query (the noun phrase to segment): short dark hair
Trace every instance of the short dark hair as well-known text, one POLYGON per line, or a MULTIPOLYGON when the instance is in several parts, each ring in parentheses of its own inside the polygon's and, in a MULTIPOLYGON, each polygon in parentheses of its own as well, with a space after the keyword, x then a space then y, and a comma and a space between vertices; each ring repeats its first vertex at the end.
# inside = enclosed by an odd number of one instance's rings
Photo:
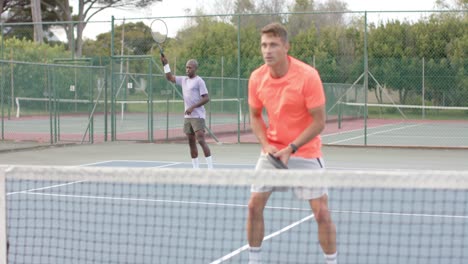
POLYGON ((263 27, 261 31, 262 35, 265 34, 272 34, 277 37, 280 37, 283 41, 287 43, 289 41, 288 38, 288 34, 286 29, 282 24, 275 22, 273 23, 271 23, 263 27))

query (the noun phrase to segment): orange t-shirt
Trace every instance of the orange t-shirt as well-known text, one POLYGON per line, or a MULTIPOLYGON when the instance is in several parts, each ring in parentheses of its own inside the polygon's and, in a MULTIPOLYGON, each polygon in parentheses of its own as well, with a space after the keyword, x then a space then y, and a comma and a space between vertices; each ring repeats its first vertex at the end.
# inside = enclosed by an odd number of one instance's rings
MULTIPOLYGON (((251 75, 249 81, 249 96, 248 100, 250 107, 258 109, 265 108, 268 114, 268 118, 267 139, 270 144, 275 146, 279 149, 286 147, 294 140, 313 122, 313 118, 308 111, 308 109, 319 107, 325 104, 325 97, 321 80, 317 71, 312 67, 288 55, 290 64, 287 74, 280 78, 271 78, 268 65, 263 65, 254 71, 251 75)), ((306 158, 316 158, 322 156, 321 149, 321 137, 318 135, 299 149, 294 155, 306 158)))

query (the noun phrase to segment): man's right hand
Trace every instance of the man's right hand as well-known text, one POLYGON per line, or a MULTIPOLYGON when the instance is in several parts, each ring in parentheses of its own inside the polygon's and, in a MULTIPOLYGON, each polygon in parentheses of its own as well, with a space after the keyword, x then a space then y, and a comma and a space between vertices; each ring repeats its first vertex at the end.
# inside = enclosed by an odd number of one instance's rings
POLYGON ((263 146, 262 147, 262 151, 265 153, 269 153, 273 154, 277 152, 278 152, 278 150, 275 146, 268 144, 263 146))
POLYGON ((161 61, 163 65, 163 66, 167 64, 168 62, 167 58, 166 57, 161 55, 161 61))

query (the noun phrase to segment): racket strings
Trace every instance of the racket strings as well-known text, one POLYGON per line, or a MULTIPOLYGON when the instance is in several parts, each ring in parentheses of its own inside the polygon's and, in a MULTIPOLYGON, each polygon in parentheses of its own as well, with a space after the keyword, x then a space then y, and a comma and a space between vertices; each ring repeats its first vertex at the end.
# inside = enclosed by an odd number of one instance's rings
POLYGON ((167 38, 168 30, 165 22, 159 19, 155 19, 151 24, 151 34, 155 42, 159 43, 157 44, 162 44, 167 38))

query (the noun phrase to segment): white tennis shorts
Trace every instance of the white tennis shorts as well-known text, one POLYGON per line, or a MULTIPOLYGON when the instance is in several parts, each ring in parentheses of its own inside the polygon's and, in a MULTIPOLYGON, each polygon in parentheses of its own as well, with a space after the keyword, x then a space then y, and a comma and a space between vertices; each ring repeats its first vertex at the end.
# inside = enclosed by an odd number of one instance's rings
MULTIPOLYGON (((325 168, 323 158, 316 158, 308 159, 300 157, 291 157, 287 165, 289 169, 294 170, 322 170, 325 168)), ((316 187, 312 188, 298 187, 293 187, 293 190, 297 198, 307 200, 319 198, 324 195, 328 195, 328 189, 325 187, 316 187)), ((290 187, 279 187, 260 185, 251 185, 251 192, 264 192, 283 191, 287 191, 290 187)), ((275 169, 275 167, 267 160, 266 155, 262 153, 259 158, 256 165, 255 170, 269 169, 275 169)))

